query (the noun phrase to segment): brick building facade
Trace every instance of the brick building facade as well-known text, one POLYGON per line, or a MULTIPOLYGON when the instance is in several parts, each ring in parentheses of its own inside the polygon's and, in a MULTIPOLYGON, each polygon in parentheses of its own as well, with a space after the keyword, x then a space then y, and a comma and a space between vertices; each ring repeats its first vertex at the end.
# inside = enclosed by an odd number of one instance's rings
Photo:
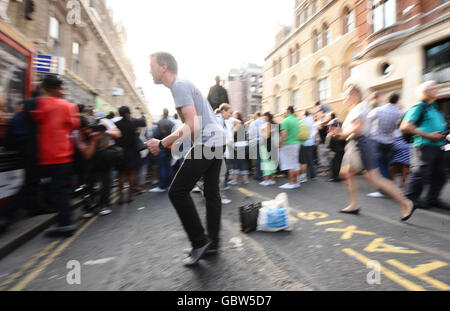
POLYGON ((244 119, 251 119, 255 112, 261 111, 262 105, 261 107, 263 84, 263 67, 252 64, 248 64, 240 69, 231 69, 225 84, 225 88, 227 89, 230 103, 234 111, 238 111, 242 113, 244 119))
POLYGON ((380 1, 356 0, 356 19, 358 38, 358 53, 353 60, 357 65, 358 79, 369 92, 377 91, 385 94, 391 91, 398 91, 402 96, 401 105, 406 109, 416 104, 417 100, 415 91, 418 85, 427 80, 436 80, 440 86, 439 97, 440 108, 449 117, 450 111, 450 0, 390 0, 380 1))

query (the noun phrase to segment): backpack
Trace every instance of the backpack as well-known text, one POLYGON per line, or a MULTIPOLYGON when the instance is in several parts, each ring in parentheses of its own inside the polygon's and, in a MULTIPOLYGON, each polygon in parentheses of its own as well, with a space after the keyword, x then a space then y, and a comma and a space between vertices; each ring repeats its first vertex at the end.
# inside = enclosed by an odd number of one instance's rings
MULTIPOLYGON (((428 106, 423 106, 422 110, 420 114, 419 119, 415 122, 414 123, 416 127, 419 127, 421 125, 425 118, 426 112, 427 114, 428 108, 430 106, 426 105, 428 106)), ((402 131, 402 136, 405 141, 410 144, 413 143, 414 135, 407 133, 403 133, 402 131)), ((411 108, 412 109, 421 105, 419 104, 411 108)), ((401 119, 403 120, 406 118, 404 117, 401 119)), ((406 117, 406 114, 405 115, 406 117)))
POLYGON ((309 139, 310 137, 310 130, 309 126, 304 122, 305 121, 299 120, 299 131, 297 139, 301 141, 305 141, 309 139))

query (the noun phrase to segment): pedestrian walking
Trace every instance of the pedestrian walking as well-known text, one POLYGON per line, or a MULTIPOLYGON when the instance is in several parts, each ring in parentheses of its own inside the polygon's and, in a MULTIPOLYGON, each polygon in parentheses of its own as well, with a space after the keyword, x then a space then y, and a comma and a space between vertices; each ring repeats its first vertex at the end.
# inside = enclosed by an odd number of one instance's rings
MULTIPOLYGON (((158 166, 159 186, 155 188, 150 190, 150 192, 155 193, 161 193, 167 191, 173 178, 173 174, 171 162, 171 154, 170 150, 163 150, 157 155, 158 162, 158 166)), ((175 125, 169 118, 169 112, 167 108, 164 108, 163 113, 163 117, 158 123, 159 131, 160 135, 156 138, 160 140, 164 139, 171 134, 173 129, 175 125)))
POLYGON ((300 142, 298 139, 299 127, 299 123, 295 115, 294 107, 289 106, 286 111, 286 116, 280 127, 280 165, 281 171, 288 171, 289 183, 286 184, 280 187, 280 189, 295 189, 301 187, 298 182, 299 168, 299 162, 300 142))
POLYGON ((410 153, 411 145, 405 141, 400 130, 396 130, 394 136, 396 137, 394 142, 392 151, 393 153, 393 157, 390 165, 391 179, 395 184, 398 173, 401 177, 401 184, 400 189, 405 190, 406 182, 409 174, 410 162, 410 153))
POLYGON ((418 87, 419 103, 408 111, 401 125, 401 130, 406 133, 414 135, 413 142, 413 147, 411 153, 411 162, 410 173, 406 187, 406 194, 408 198, 412 200, 417 207, 431 208, 429 207, 449 208, 448 204, 438 199, 446 182, 445 151, 446 139, 448 126, 443 115, 438 109, 436 101, 438 89, 435 81, 428 81, 418 87), (428 183, 430 185, 427 197, 423 203, 419 202, 422 192, 423 186, 428 183))
POLYGON ((221 211, 222 207, 220 194, 219 179, 225 149, 226 137, 222 124, 219 124, 213 111, 207 100, 192 83, 178 77, 178 66, 174 57, 170 54, 163 52, 159 52, 151 55, 151 73, 156 84, 162 84, 171 90, 175 102, 175 106, 184 124, 179 130, 162 140, 153 139, 146 143, 152 153, 157 154, 173 145, 178 140, 182 140, 192 134, 194 144, 176 175, 169 190, 169 198, 175 208, 192 245, 192 250, 189 257, 184 261, 186 266, 195 265, 207 252, 218 253, 220 239, 221 211), (208 233, 206 235, 190 193, 198 181, 202 176, 204 181, 204 195, 206 200, 207 226, 208 233))
MULTIPOLYGON (((377 129, 371 135, 371 137, 376 143, 376 154, 378 167, 383 177, 387 179, 391 179, 390 166, 393 154, 392 154, 395 138, 394 134, 400 121, 404 114, 402 110, 398 105, 399 104, 400 96, 395 93, 391 93, 388 97, 388 104, 374 109, 368 114, 368 122, 377 129)), ((384 197, 384 195, 379 191, 367 195, 370 197, 384 197)))
POLYGON ((242 178, 242 183, 245 185, 249 183, 248 178, 249 171, 248 170, 247 160, 248 142, 248 138, 243 119, 241 112, 234 112, 234 118, 240 122, 235 123, 233 130, 234 142, 234 159, 233 176, 230 182, 231 185, 236 185, 240 175, 242 178))
POLYGON ((119 168, 119 198, 118 203, 123 204, 123 193, 125 180, 129 182, 128 197, 127 202, 130 203, 133 201, 133 189, 135 191, 136 173, 141 164, 141 159, 139 151, 136 121, 135 123, 131 117, 131 112, 128 106, 123 106, 119 108, 119 115, 123 118, 116 123, 117 128, 121 131, 122 135, 119 139, 116 140, 117 145, 123 148, 124 155, 123 160, 119 168))
POLYGON ((391 197, 400 205, 401 211, 401 220, 406 221, 411 217, 415 209, 413 203, 403 195, 399 188, 397 188, 393 182, 382 177, 380 174, 376 164, 375 153, 375 142, 369 138, 370 127, 367 121, 367 117, 369 110, 368 105, 363 101, 364 95, 359 86, 355 85, 350 85, 345 92, 345 104, 349 106, 350 111, 344 123, 341 131, 337 131, 333 136, 339 139, 348 141, 346 148, 341 171, 341 175, 346 179, 350 198, 350 205, 341 211, 341 213, 352 214, 358 214, 360 210, 358 200, 358 185, 355 177, 360 171, 364 170, 364 176, 368 182, 375 186, 391 197))
POLYGON ((256 112, 254 117, 254 121, 250 124, 248 132, 249 136, 249 154, 250 158, 257 156, 256 157, 255 165, 256 171, 255 178, 258 182, 262 180, 263 176, 261 169, 261 158, 260 143, 261 139, 260 134, 260 129, 265 123, 265 118, 261 116, 261 112, 256 112))
POLYGON ((38 174, 39 178, 51 178, 50 190, 53 206, 57 206, 58 214, 57 227, 47 232, 47 235, 51 237, 60 236, 70 236, 76 231, 76 226, 72 217, 72 208, 70 204, 70 194, 72 169, 74 150, 74 146, 70 136, 73 131, 80 126, 79 112, 77 106, 64 100, 63 81, 55 75, 47 75, 42 82, 43 97, 37 98, 36 110, 29 112, 37 126, 38 174))
POLYGON ((300 170, 300 177, 299 179, 300 183, 304 183, 308 181, 308 179, 315 179, 316 175, 315 161, 314 160, 315 156, 316 138, 318 134, 318 131, 314 121, 309 111, 305 111, 302 120, 309 128, 309 139, 301 143, 299 156, 300 170))
POLYGON ((263 142, 261 145, 261 169, 264 177, 264 181, 259 184, 264 187, 271 186, 276 184, 275 175, 277 171, 278 163, 278 150, 272 150, 273 146, 276 146, 277 149, 279 145, 279 127, 277 123, 273 119, 273 115, 269 112, 264 113, 264 119, 265 123, 260 128, 260 134, 263 142), (276 157, 272 157, 273 154, 276 157))

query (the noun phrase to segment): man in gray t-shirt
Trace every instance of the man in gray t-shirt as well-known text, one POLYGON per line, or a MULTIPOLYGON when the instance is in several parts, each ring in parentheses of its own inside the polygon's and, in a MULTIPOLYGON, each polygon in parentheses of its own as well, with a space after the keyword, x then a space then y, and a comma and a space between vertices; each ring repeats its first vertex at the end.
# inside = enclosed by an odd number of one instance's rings
POLYGON ((169 197, 176 210, 186 232, 191 242, 193 248, 189 256, 183 263, 187 266, 195 265, 206 253, 217 254, 219 246, 219 235, 221 219, 221 201, 219 185, 219 180, 226 139, 223 127, 219 125, 212 109, 207 100, 193 84, 177 77, 178 67, 176 60, 172 55, 164 52, 159 52, 151 55, 151 71, 155 84, 162 84, 171 90, 175 101, 176 108, 184 124, 176 131, 162 140, 153 139, 146 143, 150 151, 156 155, 163 150, 188 137, 193 132, 193 146, 176 175, 169 190, 169 197), (206 201, 207 215, 207 235, 203 227, 190 194, 197 182, 202 176, 204 181, 204 194, 206 201))

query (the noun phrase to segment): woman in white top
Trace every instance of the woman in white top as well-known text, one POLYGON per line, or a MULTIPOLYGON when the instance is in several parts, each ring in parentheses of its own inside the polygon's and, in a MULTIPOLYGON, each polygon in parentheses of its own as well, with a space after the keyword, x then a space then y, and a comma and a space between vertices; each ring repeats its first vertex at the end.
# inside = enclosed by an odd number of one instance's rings
POLYGON ((358 188, 357 181, 355 177, 360 171, 364 170, 364 175, 369 183, 381 190, 398 202, 401 208, 402 221, 408 220, 415 211, 413 202, 406 198, 397 186, 393 182, 382 177, 377 167, 375 157, 376 152, 374 143, 369 137, 370 125, 366 121, 369 110, 367 103, 363 101, 363 94, 360 88, 355 85, 351 85, 345 92, 345 104, 349 106, 350 111, 340 131, 333 134, 335 138, 348 141, 346 148, 341 170, 342 177, 346 179, 350 198, 350 205, 341 211, 341 213, 352 214, 359 214, 358 193, 358 188))

